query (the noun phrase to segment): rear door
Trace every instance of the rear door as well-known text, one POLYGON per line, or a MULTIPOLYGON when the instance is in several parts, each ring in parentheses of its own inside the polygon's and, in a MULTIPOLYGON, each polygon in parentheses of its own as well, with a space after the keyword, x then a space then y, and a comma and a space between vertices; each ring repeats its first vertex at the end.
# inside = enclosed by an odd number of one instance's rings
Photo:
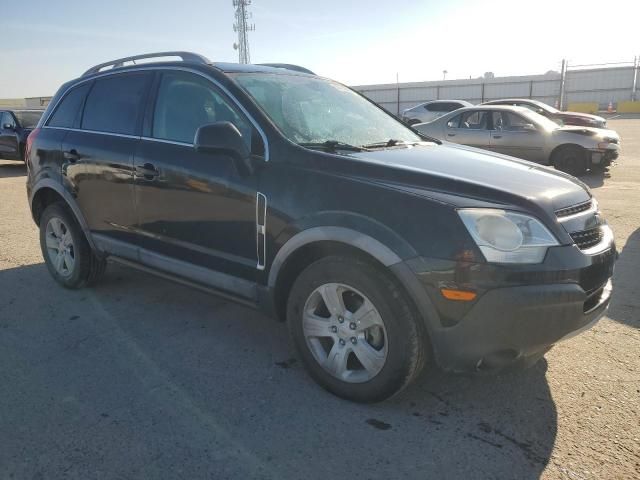
POLYGON ((510 111, 493 111, 492 116, 491 143, 491 150, 508 155, 536 162, 545 162, 544 149, 545 141, 544 132, 525 117, 517 113, 510 111))
POLYGON ((20 159, 16 130, 16 122, 13 116, 10 112, 4 111, 6 112, 0 112, 0 158, 13 159, 20 159))
POLYGON ((233 101, 210 80, 192 72, 173 70, 164 72, 157 82, 154 106, 147 113, 144 136, 138 146, 135 158, 135 197, 138 220, 136 230, 139 235, 137 242, 141 247, 140 258, 143 263, 246 297, 254 297, 256 268, 258 262, 256 250, 256 210, 257 178, 256 174, 240 173, 234 160, 227 154, 197 152, 194 147, 194 137, 199 126, 226 120, 234 124, 242 134, 249 146, 260 140, 249 121, 238 109, 233 101))
POLYGON ((490 136, 488 128, 489 122, 489 113, 485 110, 469 110, 455 116, 446 123, 445 128, 445 138, 447 141, 480 148, 488 148, 490 143, 490 136))
POLYGON ((148 94, 153 76, 153 72, 128 72, 110 75, 94 80, 88 91, 78 128, 70 128, 62 144, 65 169, 74 171, 74 175, 67 175, 76 193, 78 204, 97 243, 108 252, 131 258, 137 258, 137 249, 130 244, 133 237, 131 231, 136 221, 133 198, 133 157, 140 138, 140 132, 146 98, 148 94))

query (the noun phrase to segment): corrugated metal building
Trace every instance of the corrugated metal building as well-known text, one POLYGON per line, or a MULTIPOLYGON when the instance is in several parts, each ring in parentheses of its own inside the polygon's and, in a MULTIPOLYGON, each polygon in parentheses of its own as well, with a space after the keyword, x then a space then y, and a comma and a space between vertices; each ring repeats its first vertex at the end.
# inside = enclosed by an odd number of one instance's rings
MULTIPOLYGON (((555 106, 559 105, 563 83, 562 73, 552 72, 544 75, 536 75, 418 82, 355 86, 356 89, 389 111, 395 114, 425 101, 440 99, 453 99, 466 100, 476 104, 491 100, 511 97, 535 99, 555 106)), ((567 70, 564 80, 564 101, 562 107, 566 108, 569 104, 589 102, 598 104, 596 109, 606 109, 610 101, 615 105, 624 101, 635 100, 638 78, 638 66, 631 65, 622 67, 581 69, 567 70)))

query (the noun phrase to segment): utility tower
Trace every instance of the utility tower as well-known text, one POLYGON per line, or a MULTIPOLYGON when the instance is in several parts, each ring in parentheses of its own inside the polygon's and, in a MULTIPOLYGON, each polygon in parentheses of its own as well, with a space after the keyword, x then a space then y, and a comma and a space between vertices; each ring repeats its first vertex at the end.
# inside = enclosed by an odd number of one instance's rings
POLYGON ((250 63, 250 57, 248 37, 248 31, 255 31, 255 25, 248 22, 252 16, 250 12, 248 12, 247 7, 252 4, 251 0, 232 0, 235 8, 235 17, 234 30, 238 35, 238 42, 233 44, 234 49, 238 50, 239 56, 239 63, 244 64, 250 63))

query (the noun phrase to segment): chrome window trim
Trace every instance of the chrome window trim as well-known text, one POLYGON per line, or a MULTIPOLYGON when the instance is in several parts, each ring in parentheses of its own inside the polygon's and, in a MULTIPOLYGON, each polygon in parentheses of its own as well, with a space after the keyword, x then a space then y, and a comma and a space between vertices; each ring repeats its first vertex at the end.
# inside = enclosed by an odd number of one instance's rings
POLYGON ((183 142, 171 140, 170 140, 144 136, 139 138, 142 140, 151 141, 156 142, 170 144, 181 146, 190 147, 194 147, 194 144, 192 143, 183 142))
MULTIPOLYGON (((225 95, 231 99, 242 112, 258 132, 263 141, 265 149, 265 162, 269 162, 269 144, 266 135, 255 119, 249 113, 237 98, 225 87, 218 81, 212 77, 195 69, 186 67, 168 66, 150 66, 146 67, 138 67, 128 70, 106 71, 85 79, 81 79, 69 86, 51 108, 46 117, 42 122, 43 128, 56 128, 82 132, 99 133, 124 136, 123 134, 113 134, 109 132, 102 132, 79 129, 73 129, 62 127, 52 127, 47 125, 53 114, 60 103, 66 96, 70 90, 86 82, 92 81, 109 76, 130 73, 134 73, 140 71, 155 71, 172 70, 183 71, 193 73, 201 76, 209 81, 222 91, 225 95)), ((137 136, 128 136, 126 137, 157 141, 165 141, 161 139, 137 136)), ((180 145, 194 146, 193 145, 180 142, 166 141, 180 145)))
POLYGON ((69 131, 84 133, 98 134, 101 135, 115 136, 125 138, 135 139, 139 140, 141 137, 134 135, 124 134, 112 132, 100 131, 91 130, 83 129, 79 129, 66 127, 62 127, 46 126, 46 125, 40 128, 45 129, 49 129, 69 131))

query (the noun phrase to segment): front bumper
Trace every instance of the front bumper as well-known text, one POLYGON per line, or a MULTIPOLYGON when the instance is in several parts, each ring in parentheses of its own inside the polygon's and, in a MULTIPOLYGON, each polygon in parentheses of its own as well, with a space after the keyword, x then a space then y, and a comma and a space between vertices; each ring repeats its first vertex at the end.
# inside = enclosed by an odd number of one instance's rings
POLYGON ((614 244, 597 255, 586 255, 574 245, 550 248, 543 264, 510 266, 436 260, 421 258, 410 260, 406 263, 421 285, 432 307, 425 321, 431 338, 435 359, 441 368, 452 371, 499 370, 509 367, 532 364, 556 343, 590 327, 607 311, 611 295, 611 278, 617 254, 614 244), (445 299, 440 293, 442 287, 476 291, 479 295, 472 303, 445 299))
POLYGON ((611 162, 619 157, 619 148, 617 144, 612 146, 616 148, 600 149, 589 150, 590 157, 589 158, 590 162, 590 166, 609 166, 611 162))

